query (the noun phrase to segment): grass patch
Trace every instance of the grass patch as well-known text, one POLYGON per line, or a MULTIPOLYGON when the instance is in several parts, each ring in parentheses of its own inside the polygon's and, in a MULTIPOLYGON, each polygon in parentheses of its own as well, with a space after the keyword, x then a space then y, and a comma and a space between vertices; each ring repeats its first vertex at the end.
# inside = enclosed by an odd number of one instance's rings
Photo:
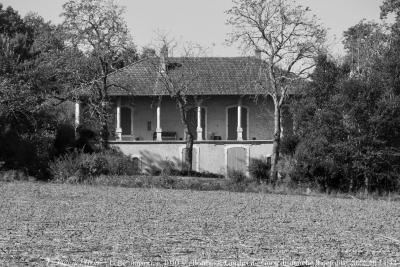
POLYGON ((189 190, 208 191, 223 190, 224 188, 225 181, 222 179, 205 178, 195 177, 169 176, 165 175, 157 176, 145 175, 123 176, 110 176, 102 175, 102 176, 90 178, 86 183, 91 185, 114 186, 118 186, 132 188, 155 188, 174 189, 189 190))
POLYGON ((138 262, 152 262, 164 266, 170 261, 172 266, 187 266, 192 262, 209 262, 208 267, 225 260, 229 263, 253 262, 261 266, 264 259, 292 261, 323 261, 386 260, 398 260, 399 252, 400 226, 398 222, 400 207, 397 202, 300 196, 234 193, 221 191, 209 192, 138 188, 129 188, 100 186, 16 182, 12 183, 0 183, 0 231, 0 265, 59 266, 63 265, 131 266, 138 262))

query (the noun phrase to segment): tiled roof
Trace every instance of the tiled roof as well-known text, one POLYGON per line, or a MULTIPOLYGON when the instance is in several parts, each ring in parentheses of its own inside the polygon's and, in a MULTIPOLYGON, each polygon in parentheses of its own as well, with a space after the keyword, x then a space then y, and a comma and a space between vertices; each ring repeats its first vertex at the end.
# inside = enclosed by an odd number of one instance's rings
MULTIPOLYGON (((169 70, 168 73, 175 84, 186 85, 187 87, 185 94, 190 95, 252 95, 259 94, 263 92, 258 85, 264 80, 260 78, 260 66, 263 61, 254 57, 193 57, 189 58, 177 57, 169 57, 166 61, 169 70)), ((160 58, 150 58, 135 63, 117 71, 109 76, 109 80, 112 85, 109 90, 109 95, 168 95, 165 85, 166 78, 161 78, 160 69, 160 58)))

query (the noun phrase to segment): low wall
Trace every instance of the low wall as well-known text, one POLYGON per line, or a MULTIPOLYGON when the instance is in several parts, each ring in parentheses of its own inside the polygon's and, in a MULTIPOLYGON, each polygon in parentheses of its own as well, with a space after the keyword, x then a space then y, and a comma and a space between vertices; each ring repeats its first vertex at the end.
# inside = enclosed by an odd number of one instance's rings
MULTIPOLYGON (((259 140, 255 141, 200 141, 194 142, 193 163, 194 161, 193 169, 201 172, 206 171, 218 174, 226 175, 227 171, 227 153, 228 149, 238 147, 244 148, 246 152, 246 159, 247 165, 252 158, 261 158, 270 156, 272 153, 272 141, 262 141, 259 140)), ((139 158, 142 163, 142 170, 145 171, 153 167, 160 167, 160 163, 166 160, 174 162, 178 167, 182 166, 182 151, 186 146, 184 141, 170 141, 154 142, 138 141, 134 142, 122 141, 110 141, 111 145, 120 149, 124 154, 139 158)))

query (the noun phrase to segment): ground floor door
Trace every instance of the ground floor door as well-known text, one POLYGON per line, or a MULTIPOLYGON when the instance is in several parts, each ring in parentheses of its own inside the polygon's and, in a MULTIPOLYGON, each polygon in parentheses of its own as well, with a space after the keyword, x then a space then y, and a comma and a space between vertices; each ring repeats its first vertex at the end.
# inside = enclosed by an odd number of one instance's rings
POLYGON ((227 168, 228 174, 233 171, 237 171, 239 172, 246 173, 247 171, 246 148, 240 147, 235 147, 231 148, 227 148, 227 168))

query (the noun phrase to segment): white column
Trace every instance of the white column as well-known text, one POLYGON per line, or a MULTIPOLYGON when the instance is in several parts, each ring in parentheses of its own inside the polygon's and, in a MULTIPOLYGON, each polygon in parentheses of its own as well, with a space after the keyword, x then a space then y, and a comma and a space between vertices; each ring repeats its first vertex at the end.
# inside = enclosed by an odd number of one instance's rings
POLYGON ((238 105, 237 114, 237 120, 238 118, 237 125, 237 139, 238 141, 242 141, 243 139, 243 131, 241 123, 242 119, 241 120, 242 114, 242 102, 240 98, 238 105))
POLYGON ((130 110, 131 112, 130 116, 131 114, 131 135, 133 139, 134 140, 135 140, 134 131, 134 109, 133 106, 130 110))
POLYGON ((157 107, 157 121, 156 136, 157 134, 156 139, 158 141, 162 141, 162 136, 161 119, 161 98, 158 102, 157 107))
POLYGON ((75 128, 77 128, 79 126, 80 122, 80 104, 78 100, 75 104, 75 128))
POLYGON ((121 119, 121 99, 119 96, 117 100, 116 115, 116 134, 117 140, 122 140, 122 136, 121 119))
POLYGON ((198 141, 202 141, 203 139, 202 135, 203 131, 201 124, 202 118, 202 114, 201 110, 202 112, 201 106, 198 106, 197 109, 197 139, 198 141))

